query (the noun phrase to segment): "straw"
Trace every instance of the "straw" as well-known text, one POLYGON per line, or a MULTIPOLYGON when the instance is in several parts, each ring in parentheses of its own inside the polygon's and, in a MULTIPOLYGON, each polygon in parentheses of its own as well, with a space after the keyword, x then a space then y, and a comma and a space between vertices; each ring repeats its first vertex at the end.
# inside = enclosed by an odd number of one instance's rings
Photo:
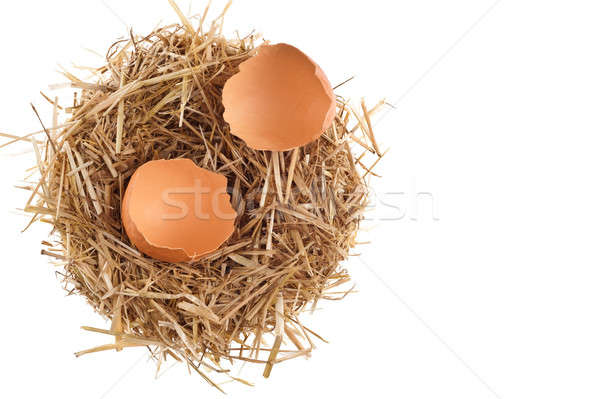
MULTIPOLYGON (((368 192, 366 179, 372 174, 371 168, 380 158, 366 106, 362 104, 362 115, 338 97, 336 121, 317 141, 288 152, 255 151, 231 133, 222 116, 221 94, 224 83, 238 71, 239 64, 254 54, 256 35, 231 40, 221 36, 222 15, 206 29, 192 26, 204 18, 187 18, 176 8, 182 24, 157 28, 145 37, 132 35, 108 48, 105 65, 96 69, 94 79, 87 83, 65 72, 78 101, 70 107, 52 101, 53 110, 69 120, 60 126, 55 118, 52 129, 42 128, 50 145, 45 144, 38 165, 40 173, 30 182, 31 200, 25 209, 37 215, 34 221, 52 224, 55 243, 46 243, 43 250, 61 269, 68 291, 83 296, 96 311, 111 321, 111 330, 86 327, 87 331, 112 335, 116 341, 76 353, 80 355, 108 350, 125 350, 130 347, 148 346, 159 365, 169 357, 182 361, 216 387, 205 368, 221 371, 223 361, 241 360, 265 365, 264 375, 269 376, 281 361, 309 355, 319 336, 300 322, 302 310, 311 309, 319 299, 340 299, 351 289, 338 291, 350 278, 342 263, 354 246, 368 192), (139 253, 124 232, 119 208, 129 179, 137 167, 152 159, 189 158, 202 167, 226 175, 238 215, 234 233, 218 250, 193 263, 171 263, 158 261, 139 253), (356 140, 373 159, 356 158, 351 151, 356 140), (349 126, 358 126, 364 133, 360 138, 351 133, 349 126), (327 292, 335 286, 339 295, 327 292)), ((30 134, 21 139, 38 143, 30 134)))

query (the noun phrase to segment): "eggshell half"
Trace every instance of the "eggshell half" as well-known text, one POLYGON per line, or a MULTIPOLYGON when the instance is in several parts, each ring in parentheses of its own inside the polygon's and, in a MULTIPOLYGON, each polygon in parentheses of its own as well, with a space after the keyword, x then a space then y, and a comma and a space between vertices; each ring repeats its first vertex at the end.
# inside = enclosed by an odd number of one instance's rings
POLYGON ((225 108, 224 119, 229 123, 232 134, 241 138, 253 149, 281 151, 292 149, 306 144, 317 139, 331 124, 335 116, 336 102, 332 87, 325 74, 315 62, 298 49, 288 44, 281 43, 274 45, 263 45, 259 47, 257 55, 240 64, 238 73, 232 76, 224 85, 222 100, 225 108))
POLYGON ((149 161, 138 168, 130 179, 122 203, 121 211, 123 226, 131 242, 142 252, 149 256, 159 260, 171 262, 185 262, 197 260, 201 255, 214 251, 233 234, 236 214, 231 205, 225 176, 198 167, 190 159, 174 159, 149 161))

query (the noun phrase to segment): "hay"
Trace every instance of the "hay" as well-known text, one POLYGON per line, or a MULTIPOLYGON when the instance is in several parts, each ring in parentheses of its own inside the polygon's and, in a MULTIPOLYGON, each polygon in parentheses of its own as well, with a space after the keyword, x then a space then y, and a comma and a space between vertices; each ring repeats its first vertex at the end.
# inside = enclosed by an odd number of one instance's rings
POLYGON ((81 295, 102 315, 112 321, 110 330, 88 327, 83 329, 115 337, 112 343, 80 352, 76 355, 147 345, 159 364, 170 357, 184 362, 218 388, 203 370, 227 373, 221 366, 223 359, 263 363, 266 378, 276 363, 311 353, 318 335, 300 322, 299 314, 322 299, 341 299, 349 291, 339 287, 349 282, 349 275, 340 265, 353 246, 367 200, 367 176, 373 173, 368 157, 377 161, 382 157, 373 134, 370 117, 383 103, 368 111, 363 101, 360 114, 338 96, 336 121, 316 142, 287 152, 255 151, 230 133, 222 117, 221 90, 226 80, 236 72, 239 64, 254 54, 255 35, 228 41, 221 34, 222 15, 204 31, 202 17, 187 18, 176 8, 182 24, 158 28, 144 38, 132 35, 108 48, 105 65, 95 70, 92 82, 84 81, 65 71, 64 75, 75 92, 73 105, 65 106, 44 94, 54 109, 53 126, 20 138, 5 134, 11 141, 30 140, 38 155, 38 169, 25 210, 33 214, 32 222, 48 222, 53 228, 55 242, 44 241, 42 252, 63 268, 61 274, 70 293, 81 295), (227 176, 232 202, 239 215, 234 234, 221 248, 192 264, 159 262, 143 255, 132 246, 122 228, 119 206, 129 179, 138 166, 152 159, 191 158, 197 165, 227 176), (69 117, 67 122, 59 126, 57 115, 64 111, 69 117), (362 153, 354 157, 351 147, 362 153))

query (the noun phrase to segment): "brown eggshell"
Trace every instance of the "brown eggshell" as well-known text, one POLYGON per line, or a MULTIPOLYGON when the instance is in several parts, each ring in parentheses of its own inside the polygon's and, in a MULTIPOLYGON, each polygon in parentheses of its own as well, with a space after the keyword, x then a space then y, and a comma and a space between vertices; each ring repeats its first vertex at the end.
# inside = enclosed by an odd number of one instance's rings
POLYGON ((224 119, 229 123, 232 134, 241 138, 252 148, 262 150, 284 151, 304 145, 317 139, 332 123, 336 113, 336 101, 331 85, 323 71, 313 60, 296 48, 288 44, 281 43, 274 45, 263 45, 258 48, 258 54, 240 64, 238 73, 232 76, 224 85, 222 100, 225 108, 224 119))
POLYGON ((236 214, 231 205, 225 176, 198 167, 190 159, 174 159, 149 161, 138 168, 131 178, 124 196, 121 210, 123 226, 131 242, 142 252, 156 259, 171 262, 185 262, 197 260, 201 255, 214 251, 233 233, 236 214))

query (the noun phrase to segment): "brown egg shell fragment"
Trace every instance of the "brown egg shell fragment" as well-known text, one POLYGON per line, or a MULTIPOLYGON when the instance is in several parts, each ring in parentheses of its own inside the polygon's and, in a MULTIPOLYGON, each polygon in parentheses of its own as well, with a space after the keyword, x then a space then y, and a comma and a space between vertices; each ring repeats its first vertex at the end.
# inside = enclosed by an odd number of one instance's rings
POLYGON ((257 55, 241 63, 239 67, 240 71, 229 79, 224 86, 222 99, 225 109, 224 118, 229 124, 233 134, 243 139, 251 147, 258 150, 286 151, 307 144, 315 140, 332 124, 336 110, 335 96, 330 83, 322 69, 311 59, 298 49, 288 44, 282 43, 274 45, 263 45, 259 47, 257 55))
POLYGON ((236 214, 231 205, 225 176, 198 167, 190 159, 175 159, 150 161, 139 167, 131 178, 122 203, 122 219, 125 230, 132 243, 142 252, 156 259, 171 262, 184 262, 195 261, 201 256, 217 249, 233 233, 236 214))

